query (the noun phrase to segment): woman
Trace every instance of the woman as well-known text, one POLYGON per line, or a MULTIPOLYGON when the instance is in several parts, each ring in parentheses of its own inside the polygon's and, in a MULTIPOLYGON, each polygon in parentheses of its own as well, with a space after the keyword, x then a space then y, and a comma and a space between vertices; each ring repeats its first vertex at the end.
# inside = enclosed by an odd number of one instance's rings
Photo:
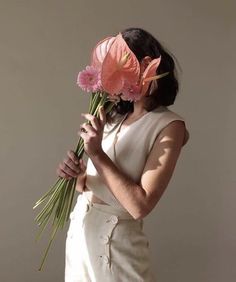
POLYGON ((102 282, 108 281, 113 282, 153 282, 158 281, 151 268, 149 242, 143 230, 143 220, 155 207, 167 187, 172 175, 182 148, 188 141, 189 135, 185 125, 184 118, 170 110, 166 107, 174 103, 178 90, 178 82, 175 75, 175 64, 173 59, 150 33, 140 28, 130 28, 121 32, 124 39, 139 61, 142 74, 152 59, 161 56, 162 60, 158 68, 159 73, 169 72, 169 74, 157 81, 153 81, 144 97, 137 102, 120 101, 112 112, 106 115, 104 108, 100 108, 99 119, 87 113, 82 115, 91 122, 91 126, 83 122, 78 133, 84 140, 84 148, 88 158, 87 167, 83 161, 78 159, 72 150, 67 152, 68 156, 58 167, 57 174, 68 179, 72 177, 77 178, 76 190, 80 192, 74 209, 70 216, 71 220, 66 242, 66 251, 65 282, 93 281, 102 282))

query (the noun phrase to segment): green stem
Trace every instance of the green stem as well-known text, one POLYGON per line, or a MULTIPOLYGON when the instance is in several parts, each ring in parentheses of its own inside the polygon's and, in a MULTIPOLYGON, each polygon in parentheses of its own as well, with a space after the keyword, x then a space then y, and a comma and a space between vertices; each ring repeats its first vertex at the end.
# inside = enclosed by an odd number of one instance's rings
POLYGON ((56 214, 53 221, 53 226, 54 224, 54 223, 56 219, 56 218, 60 217, 61 212, 63 207, 65 195, 67 191, 70 181, 71 180, 67 180, 66 183, 65 187, 62 188, 62 193, 61 193, 58 205, 57 210, 55 214, 56 214))
MULTIPOLYGON (((73 200, 76 188, 76 179, 73 178, 69 180, 59 178, 56 183, 52 186, 50 190, 37 201, 34 207, 35 208, 47 200, 47 202, 44 207, 35 219, 40 224, 38 225, 42 228, 38 236, 41 236, 50 219, 53 212, 55 212, 52 227, 52 234, 41 264, 39 270, 41 270, 48 253, 53 240, 59 227, 63 228, 65 223, 69 220, 69 217, 71 212, 73 200)), ((107 93, 96 92, 91 95, 90 99, 89 108, 89 113, 97 117, 98 117, 99 113, 99 107, 105 105, 108 101, 111 102, 106 109, 106 113, 108 113, 116 103, 110 101, 109 100, 107 93)), ((82 137, 80 137, 77 144, 75 152, 79 158, 82 158, 84 153, 84 141, 82 137)))
POLYGON ((42 261, 39 269, 37 270, 41 271, 44 264, 44 262, 46 258, 50 247, 54 238, 59 227, 60 222, 62 221, 63 217, 60 217, 58 224, 55 229, 54 229, 50 240, 46 250, 42 261))
POLYGON ((44 202, 46 198, 52 194, 57 187, 57 184, 58 186, 60 180, 62 179, 60 178, 58 178, 58 180, 56 182, 49 191, 36 202, 34 207, 32 208, 34 209, 43 202, 44 202))
POLYGON ((47 210, 52 203, 57 199, 62 190, 62 186, 63 188, 62 184, 61 186, 58 186, 56 190, 52 195, 48 201, 47 203, 42 210, 38 215, 36 218, 36 221, 39 221, 42 217, 47 211, 47 210))
POLYGON ((75 180, 72 184, 72 186, 70 192, 69 205, 66 215, 66 221, 70 220, 69 219, 70 214, 73 200, 75 191, 76 183, 76 178, 75 180))
POLYGON ((57 220, 55 219, 59 217, 60 211, 62 207, 63 196, 66 189, 67 189, 69 182, 70 181, 67 181, 65 187, 63 189, 62 193, 58 202, 57 208, 55 214, 55 215, 53 222, 54 225, 54 221, 57 220))

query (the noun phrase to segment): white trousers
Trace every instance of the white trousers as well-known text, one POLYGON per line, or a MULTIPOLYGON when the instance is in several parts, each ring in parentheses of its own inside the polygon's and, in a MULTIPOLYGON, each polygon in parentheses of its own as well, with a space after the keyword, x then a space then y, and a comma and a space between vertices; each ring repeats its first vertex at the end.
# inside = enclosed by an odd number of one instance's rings
POLYGON ((143 230, 143 220, 135 220, 128 212, 119 210, 109 205, 105 205, 96 203, 91 203, 84 194, 79 194, 76 205, 70 215, 70 225, 67 233, 65 253, 65 282, 157 282, 150 265, 150 255, 149 242, 143 230))

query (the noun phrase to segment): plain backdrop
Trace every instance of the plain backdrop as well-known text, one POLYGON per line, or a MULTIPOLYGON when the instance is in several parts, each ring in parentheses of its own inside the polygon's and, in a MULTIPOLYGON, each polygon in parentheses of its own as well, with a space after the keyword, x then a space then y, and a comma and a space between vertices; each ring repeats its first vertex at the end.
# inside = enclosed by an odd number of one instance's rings
POLYGON ((149 238, 153 265, 159 282, 231 282, 236 281, 236 269, 235 180, 236 141, 235 124, 235 64, 235 1, 192 0, 126 1, 47 0, 42 1, 28 0, 0 0, 0 7, 0 153, 0 181, 1 185, 0 204, 0 282, 41 282, 64 281, 64 264, 66 228, 58 233, 49 253, 43 271, 39 272, 38 268, 49 238, 47 231, 39 242, 35 243, 37 228, 34 218, 41 209, 33 210, 33 205, 49 188, 56 180, 56 169, 68 149, 75 149, 78 137, 79 126, 84 120, 79 114, 88 110, 89 96, 78 88, 76 84, 77 73, 89 63, 90 52, 96 43, 107 36, 115 35, 121 30, 128 27, 141 27, 151 32, 170 51, 176 56, 182 69, 180 76, 181 87, 174 105, 169 108, 184 117, 190 134, 190 140, 182 151, 173 176, 166 191, 153 211, 145 219, 144 228, 149 238))

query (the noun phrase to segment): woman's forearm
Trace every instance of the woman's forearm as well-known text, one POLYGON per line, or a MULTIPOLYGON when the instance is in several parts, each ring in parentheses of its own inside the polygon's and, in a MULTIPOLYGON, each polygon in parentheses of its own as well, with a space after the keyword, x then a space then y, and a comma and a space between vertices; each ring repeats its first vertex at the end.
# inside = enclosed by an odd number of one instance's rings
POLYGON ((117 167, 105 152, 103 151, 95 156, 90 157, 98 173, 103 181, 121 204, 136 220, 142 217, 143 213, 145 213, 145 198, 146 194, 144 189, 133 181, 126 175, 117 168, 117 167))

